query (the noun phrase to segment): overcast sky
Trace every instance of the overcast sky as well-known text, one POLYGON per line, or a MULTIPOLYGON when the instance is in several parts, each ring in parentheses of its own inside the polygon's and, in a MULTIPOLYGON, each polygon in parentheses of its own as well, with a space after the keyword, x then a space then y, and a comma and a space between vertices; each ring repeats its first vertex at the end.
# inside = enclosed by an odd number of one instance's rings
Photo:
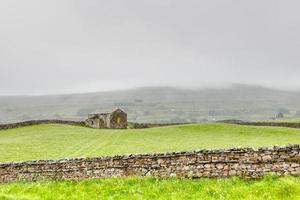
POLYGON ((222 86, 234 83, 244 83, 291 89, 300 88, 300 0, 294 0, 125 0, 0 0, 0 95, 64 93, 110 90, 144 86, 155 86, 160 85, 198 88, 212 86, 222 86))

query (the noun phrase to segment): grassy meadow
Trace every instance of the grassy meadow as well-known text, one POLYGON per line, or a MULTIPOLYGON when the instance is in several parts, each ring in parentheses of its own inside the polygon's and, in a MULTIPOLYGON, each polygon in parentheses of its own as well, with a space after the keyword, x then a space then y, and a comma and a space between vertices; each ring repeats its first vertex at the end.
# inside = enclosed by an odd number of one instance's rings
POLYGON ((164 199, 168 200, 177 199, 187 199, 196 200, 200 199, 207 200, 233 200, 237 199, 250 200, 295 200, 300 199, 300 178, 292 177, 284 177, 278 178, 270 176, 266 176, 265 178, 257 180, 250 180, 237 178, 219 179, 188 179, 170 178, 166 179, 144 178, 137 178, 133 177, 125 178, 95 179, 76 181, 50 181, 28 182, 20 182, 4 184, 0 184, 0 200, 11 200, 15 199, 22 200, 37 200, 41 199, 46 200, 62 200, 67 199, 78 200, 117 199, 139 200, 146 199, 164 199))
POLYGON ((124 130, 94 129, 85 127, 56 124, 52 124, 38 125, 0 131, 0 162, 19 161, 42 159, 52 159, 76 157, 87 157, 103 155, 109 155, 137 153, 162 152, 211 148, 246 147, 253 147, 279 145, 284 145, 290 143, 300 143, 300 129, 295 129, 275 127, 265 127, 245 126, 216 123, 210 124, 198 124, 171 126, 145 129, 130 129, 124 130))
MULTIPOLYGON (((78 126, 55 124, 36 125, 6 130, 0 130, 0 162, 19 161, 39 159, 55 159, 71 157, 79 157, 136 153, 162 152, 171 151, 190 150, 208 148, 247 147, 253 147, 279 145, 284 145, 290 143, 300 143, 300 129, 296 129, 277 127, 266 127, 246 126, 216 123, 200 124, 181 125, 141 129, 114 130, 104 129, 95 129, 78 126)), ((281 177, 267 176, 261 179, 255 180, 243 179, 235 177, 231 178, 211 179, 204 178, 200 179, 163 178, 157 179, 153 177, 136 177, 80 180, 81 181, 57 180, 26 182, 0 183, 0 200, 49 200, 70 199, 74 200, 105 199, 150 199, 175 199, 232 200, 236 199, 255 200, 261 199, 265 200, 300 199, 300 177, 281 177)))

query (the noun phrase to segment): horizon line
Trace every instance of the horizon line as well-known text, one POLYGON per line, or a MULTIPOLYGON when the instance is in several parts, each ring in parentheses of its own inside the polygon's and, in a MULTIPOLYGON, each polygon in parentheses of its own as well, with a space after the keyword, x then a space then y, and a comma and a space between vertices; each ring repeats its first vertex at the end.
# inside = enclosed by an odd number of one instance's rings
POLYGON ((256 84, 234 83, 230 83, 232 84, 228 84, 220 86, 214 85, 208 86, 190 87, 186 87, 173 85, 156 85, 142 86, 123 88, 119 88, 108 90, 99 90, 89 91, 67 92, 47 93, 17 94, 0 94, 0 97, 35 97, 54 96, 75 95, 91 94, 100 93, 105 93, 122 92, 136 90, 155 88, 166 88, 182 90, 197 90, 218 89, 216 90, 225 89, 233 89, 239 87, 246 87, 259 88, 271 90, 275 90, 289 92, 299 92, 300 88, 294 89, 281 88, 256 84))

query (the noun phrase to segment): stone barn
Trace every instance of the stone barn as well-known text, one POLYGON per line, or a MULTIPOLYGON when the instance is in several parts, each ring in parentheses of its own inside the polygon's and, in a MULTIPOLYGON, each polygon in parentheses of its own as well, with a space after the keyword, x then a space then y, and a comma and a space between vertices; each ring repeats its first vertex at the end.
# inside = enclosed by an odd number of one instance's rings
POLYGON ((89 113, 88 118, 86 121, 86 125, 87 125, 94 128, 104 128, 119 129, 123 129, 127 128, 127 114, 122 110, 118 108, 114 110, 109 112, 110 111, 96 113, 90 114, 89 113))

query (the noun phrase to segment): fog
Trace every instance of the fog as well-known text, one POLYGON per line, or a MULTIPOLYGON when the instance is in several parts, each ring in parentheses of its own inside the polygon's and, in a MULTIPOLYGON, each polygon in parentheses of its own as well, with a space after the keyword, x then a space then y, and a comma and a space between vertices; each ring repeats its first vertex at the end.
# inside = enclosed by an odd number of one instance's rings
POLYGON ((299 10, 300 2, 296 0, 214 0, 162 0, 87 0, 2 0, 0 4, 0 95, 26 95, 103 91, 145 86, 170 86, 194 88, 227 86, 233 83, 253 84, 284 89, 300 89, 300 14, 299 10))

